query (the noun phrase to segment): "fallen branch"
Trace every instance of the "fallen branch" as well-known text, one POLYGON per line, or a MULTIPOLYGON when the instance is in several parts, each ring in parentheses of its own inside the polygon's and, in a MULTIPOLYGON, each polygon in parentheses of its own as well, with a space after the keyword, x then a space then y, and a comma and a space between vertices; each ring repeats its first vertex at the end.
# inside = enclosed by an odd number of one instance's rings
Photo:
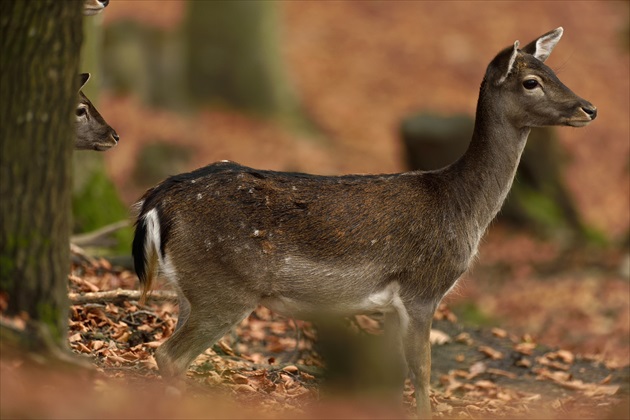
POLYGON ((94 246, 110 246, 112 241, 107 241, 107 238, 117 231, 130 225, 130 220, 122 220, 117 222, 107 225, 94 231, 76 235, 72 235, 71 242, 81 247, 94 246))
POLYGON ((70 243, 70 249, 71 255, 73 259, 77 264, 86 263, 92 266, 96 265, 96 260, 87 254, 84 249, 74 243, 70 243))
POLYGON ((121 268, 130 271, 134 271, 134 265, 133 260, 131 255, 115 255, 111 256, 106 256, 100 257, 110 262, 112 266, 121 268))
POLYGON ((91 256, 82 248, 75 244, 71 243, 70 247, 72 262, 77 265, 86 264, 93 267, 98 266, 98 260, 103 259, 110 262, 111 266, 131 271, 134 269, 134 263, 131 255, 123 255, 105 256, 97 257, 91 256))
MULTIPOLYGON (((140 300, 141 296, 141 291, 122 289, 114 290, 99 292, 77 293, 69 293, 69 298, 72 304, 81 304, 101 302, 113 302, 123 300, 140 300)), ((153 291, 147 294, 147 299, 159 301, 166 300, 176 300, 177 294, 171 291, 153 291)))

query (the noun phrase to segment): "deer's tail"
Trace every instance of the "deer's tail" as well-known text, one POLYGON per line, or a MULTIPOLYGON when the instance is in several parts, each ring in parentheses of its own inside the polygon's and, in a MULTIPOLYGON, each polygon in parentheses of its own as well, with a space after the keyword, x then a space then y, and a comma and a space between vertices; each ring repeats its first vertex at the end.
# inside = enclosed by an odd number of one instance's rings
POLYGON ((146 299, 146 296, 151 287, 156 274, 159 261, 159 254, 161 247, 160 223, 156 207, 147 211, 143 208, 137 219, 134 237, 132 245, 132 252, 135 270, 142 287, 142 295, 141 300, 142 304, 146 299))

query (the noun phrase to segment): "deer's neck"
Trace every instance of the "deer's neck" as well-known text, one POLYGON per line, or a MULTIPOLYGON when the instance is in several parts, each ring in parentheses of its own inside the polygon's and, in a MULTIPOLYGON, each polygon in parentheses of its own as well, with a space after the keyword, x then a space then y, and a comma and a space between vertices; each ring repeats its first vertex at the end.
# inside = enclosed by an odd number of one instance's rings
POLYGON ((488 88, 482 85, 476 113, 475 127, 470 145, 463 157, 448 169, 452 178, 451 183, 457 191, 453 191, 459 204, 459 208, 464 218, 474 220, 478 235, 481 236, 489 224, 499 211, 511 187, 529 132, 529 128, 516 128, 507 118, 500 102, 494 99, 488 88))

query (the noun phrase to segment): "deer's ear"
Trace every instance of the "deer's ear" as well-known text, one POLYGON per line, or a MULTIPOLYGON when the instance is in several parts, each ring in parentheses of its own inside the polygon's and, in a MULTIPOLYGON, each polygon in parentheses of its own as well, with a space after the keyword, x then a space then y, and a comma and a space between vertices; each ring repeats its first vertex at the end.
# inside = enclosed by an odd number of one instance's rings
POLYGON ((506 79, 513 70, 516 59, 517 56, 519 51, 518 49, 519 45, 519 41, 518 40, 514 42, 513 49, 511 53, 510 57, 504 72, 500 79, 497 81, 497 85, 501 85, 506 79))
POLYGON ((90 78, 90 73, 83 73, 79 75, 80 79, 80 88, 78 89, 82 89, 90 78))
POLYGON ((554 30, 547 33, 525 46, 522 51, 532 55, 539 60, 543 62, 547 59, 562 36, 563 32, 563 27, 559 27, 554 30))

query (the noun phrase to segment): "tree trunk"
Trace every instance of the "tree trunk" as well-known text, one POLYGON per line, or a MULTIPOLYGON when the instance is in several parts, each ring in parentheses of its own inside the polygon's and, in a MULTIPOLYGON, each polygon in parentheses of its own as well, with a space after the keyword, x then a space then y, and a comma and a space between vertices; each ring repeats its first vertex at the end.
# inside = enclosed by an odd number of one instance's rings
POLYGON ((26 313, 31 321, 47 329, 55 343, 61 346, 65 344, 68 315, 67 280, 70 259, 69 252, 71 181, 71 159, 75 133, 73 116, 77 98, 79 53, 82 40, 82 2, 54 0, 43 1, 3 0, 0 4, 0 87, 2 94, 0 105, 0 291, 8 300, 7 314, 12 315, 26 313))
POLYGON ((279 47, 279 35, 278 3, 267 1, 192 1, 187 3, 187 10, 184 40, 188 50, 186 65, 189 96, 196 102, 212 102, 282 120, 296 127, 309 128, 310 122, 306 121, 299 108, 299 103, 287 76, 279 47))

